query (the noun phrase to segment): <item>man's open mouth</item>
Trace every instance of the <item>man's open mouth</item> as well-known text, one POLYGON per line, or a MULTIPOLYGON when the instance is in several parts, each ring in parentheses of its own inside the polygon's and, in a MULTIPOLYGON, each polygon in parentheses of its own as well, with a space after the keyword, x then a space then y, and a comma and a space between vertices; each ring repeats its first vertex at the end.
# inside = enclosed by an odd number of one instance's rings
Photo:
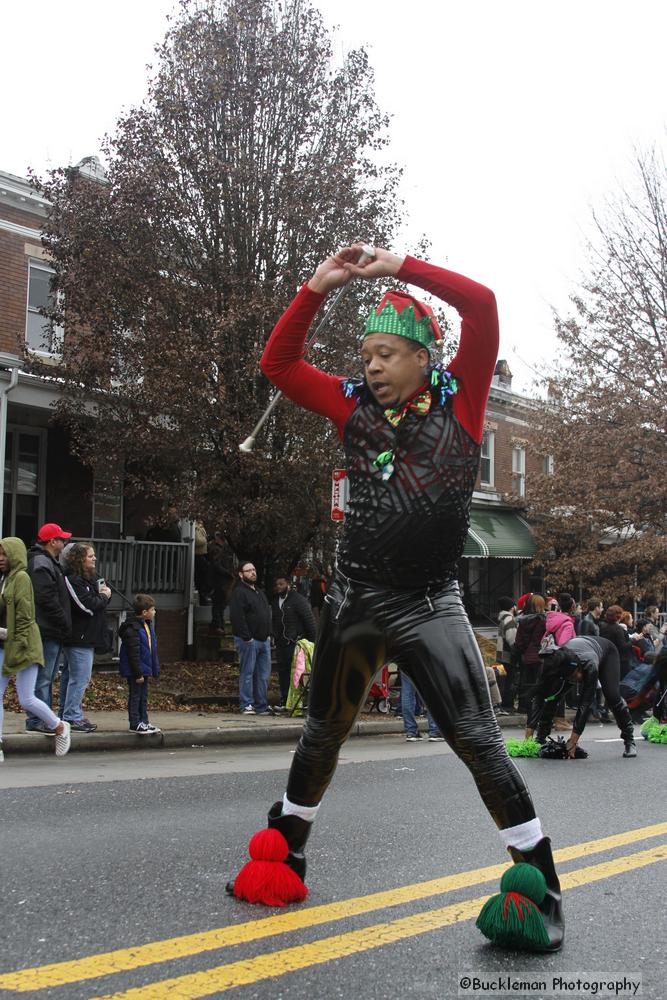
POLYGON ((386 391, 390 388, 388 384, 383 382, 375 381, 371 383, 371 387, 375 393, 379 395, 384 391, 386 391))

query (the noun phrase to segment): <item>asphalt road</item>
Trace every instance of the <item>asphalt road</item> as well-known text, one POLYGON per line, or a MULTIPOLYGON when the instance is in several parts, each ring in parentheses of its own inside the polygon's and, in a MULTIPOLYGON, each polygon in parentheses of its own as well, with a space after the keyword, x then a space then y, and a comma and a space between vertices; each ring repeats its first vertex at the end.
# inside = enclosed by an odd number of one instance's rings
MULTIPOLYGON (((616 995, 577 987, 577 982, 642 981, 641 997, 660 1000, 667 996, 667 959, 664 946, 667 837, 665 748, 640 742, 638 759, 625 761, 609 727, 586 730, 587 762, 521 762, 544 826, 558 849, 569 849, 560 862, 568 928, 565 949, 554 957, 503 952, 488 946, 473 925, 480 899, 497 890, 498 873, 486 869, 504 862, 502 847, 465 768, 442 744, 407 744, 398 736, 358 739, 347 745, 309 845, 309 901, 282 911, 251 907, 225 896, 224 885, 246 859, 245 847, 252 832, 263 825, 267 807, 281 794, 291 754, 288 746, 195 748, 169 752, 83 754, 64 760, 13 757, 0 766, 0 848, 2 887, 0 922, 0 997, 50 997, 66 1000, 94 997, 188 1000, 200 996, 299 1000, 363 996, 366 1000, 492 996, 490 989, 459 991, 463 980, 524 980, 530 997, 553 996, 575 996, 616 995)), ((522 990, 510 986, 501 995, 516 997, 522 990)))

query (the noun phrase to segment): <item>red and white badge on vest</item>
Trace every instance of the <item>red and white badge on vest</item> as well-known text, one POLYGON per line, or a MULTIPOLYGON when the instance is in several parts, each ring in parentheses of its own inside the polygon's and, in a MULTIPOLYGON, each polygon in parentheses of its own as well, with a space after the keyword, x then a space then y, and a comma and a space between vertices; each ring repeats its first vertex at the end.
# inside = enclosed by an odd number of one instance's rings
POLYGON ((333 522, 343 522, 345 519, 345 512, 347 508, 349 497, 349 483, 347 470, 343 469, 334 469, 332 473, 332 485, 331 518, 333 522))

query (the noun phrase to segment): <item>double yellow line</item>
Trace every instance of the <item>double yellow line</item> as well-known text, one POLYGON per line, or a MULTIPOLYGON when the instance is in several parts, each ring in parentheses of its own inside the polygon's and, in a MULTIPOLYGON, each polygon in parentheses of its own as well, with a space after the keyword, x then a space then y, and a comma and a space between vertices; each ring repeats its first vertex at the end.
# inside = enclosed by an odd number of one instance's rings
MULTIPOLYGON (((79 982, 254 941, 424 899, 498 879, 508 865, 491 866, 334 903, 306 908, 201 933, 182 936, 133 948, 121 949, 67 962, 62 962, 0 975, 0 990, 27 992, 79 982)), ((157 997, 173 1000, 192 1000, 354 954, 371 950, 401 939, 415 936, 475 917, 488 895, 436 909, 234 962, 197 973, 176 977, 100 998, 107 1000, 153 1000, 157 997)), ((667 859, 667 844, 658 846, 565 873, 560 880, 564 891, 667 859)), ((667 823, 661 823, 560 849, 554 853, 558 864, 667 834, 667 823)))

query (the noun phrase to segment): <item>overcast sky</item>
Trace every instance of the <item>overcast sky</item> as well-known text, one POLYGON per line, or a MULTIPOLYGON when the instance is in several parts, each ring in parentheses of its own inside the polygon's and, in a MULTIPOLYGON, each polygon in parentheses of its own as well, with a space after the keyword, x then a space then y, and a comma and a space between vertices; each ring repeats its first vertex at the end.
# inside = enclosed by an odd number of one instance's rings
MULTIPOLYGON (((381 107, 392 115, 393 156, 406 168, 403 190, 409 214, 407 242, 425 233, 433 244, 432 259, 490 285, 498 297, 501 322, 501 355, 507 358, 520 386, 529 386, 531 371, 556 351, 550 305, 563 309, 580 273, 584 235, 590 231, 590 209, 631 179, 634 150, 657 143, 664 148, 667 105, 664 52, 667 35, 667 4, 654 0, 561 0, 557 5, 525 0, 417 0, 363 4, 355 0, 314 0, 330 25, 340 25, 335 50, 340 54, 361 43, 367 46, 376 75, 376 96, 381 107)), ((120 110, 141 102, 154 44, 162 37, 173 0, 120 0, 103 5, 81 0, 32 0, 29 6, 3 4, 0 70, 0 169, 24 176, 29 164, 39 171, 99 152, 99 138, 113 127, 120 110)))

